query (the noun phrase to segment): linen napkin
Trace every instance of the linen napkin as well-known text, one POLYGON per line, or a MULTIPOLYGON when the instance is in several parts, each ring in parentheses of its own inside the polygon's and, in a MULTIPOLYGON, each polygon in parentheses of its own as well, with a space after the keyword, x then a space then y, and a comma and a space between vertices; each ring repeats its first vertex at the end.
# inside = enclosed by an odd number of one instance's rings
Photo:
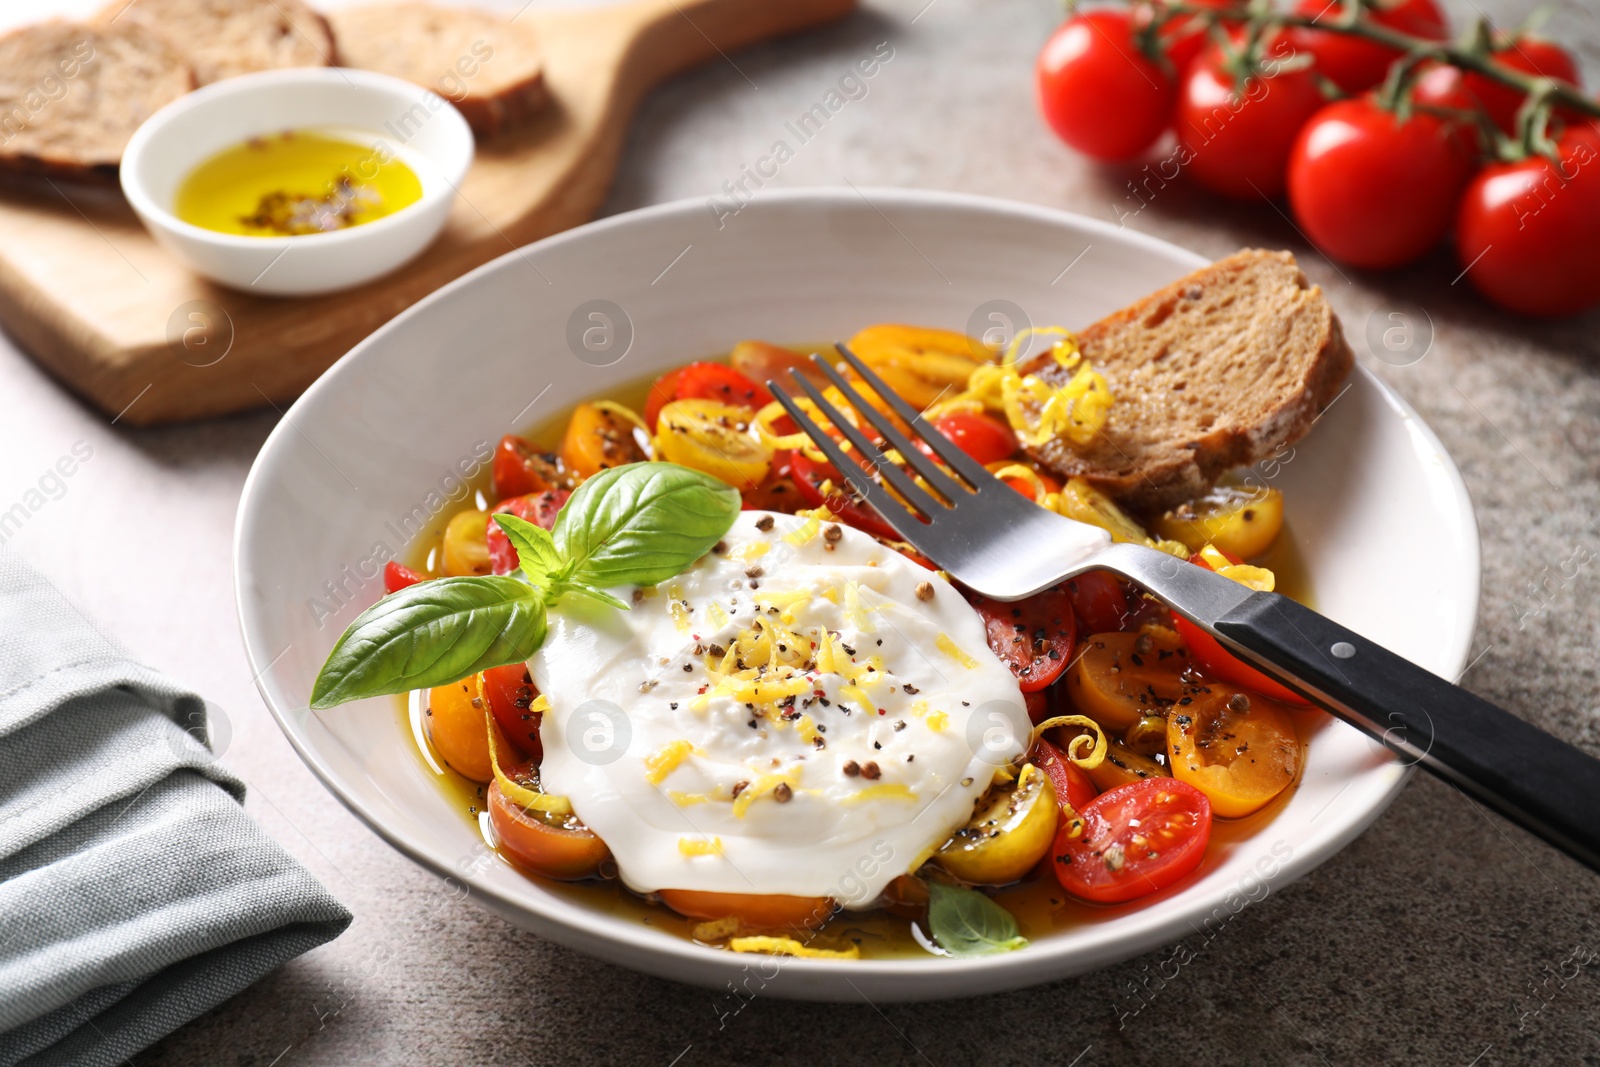
POLYGON ((243 813, 244 784, 217 764, 205 742, 205 702, 127 655, 11 550, 0 545, 0 1066, 60 1064, 113 1065, 230 997, 294 956, 338 936, 352 920, 349 911, 243 813))

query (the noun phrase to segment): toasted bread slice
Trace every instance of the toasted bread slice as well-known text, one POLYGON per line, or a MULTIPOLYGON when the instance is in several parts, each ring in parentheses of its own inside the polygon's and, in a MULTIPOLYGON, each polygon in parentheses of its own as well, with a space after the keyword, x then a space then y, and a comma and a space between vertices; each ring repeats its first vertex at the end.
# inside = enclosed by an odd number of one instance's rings
POLYGON ((190 67, 163 39, 133 25, 100 27, 63 21, 51 21, 25 27, 0 37, 0 167, 75 177, 113 175, 131 135, 153 112, 195 87, 190 67))
POLYGON ((201 85, 260 70, 293 67, 327 66, 335 64, 334 39, 326 20, 300 0, 111 0, 94 18, 101 25, 135 24, 162 36, 187 59, 201 85))
POLYGON ((395 3, 339 10, 329 14, 344 65, 368 69, 405 79, 442 95, 457 107, 477 134, 488 137, 513 127, 541 109, 546 99, 538 38, 530 28, 493 13, 467 9, 446 9, 420 3, 395 3))
MULTIPOLYGON (((1137 512, 1157 512, 1202 494, 1227 470, 1264 459, 1281 445, 1298 440, 1339 393, 1355 362, 1339 323, 1319 287, 1309 283, 1290 253, 1245 250, 1207 266, 1078 333, 1082 354, 1104 375, 1115 399, 1107 425, 1087 447, 1056 439, 1032 451, 1041 463, 1064 476, 1085 478, 1137 512)), ((1068 374, 1046 354, 1022 368, 1060 385, 1068 374)))

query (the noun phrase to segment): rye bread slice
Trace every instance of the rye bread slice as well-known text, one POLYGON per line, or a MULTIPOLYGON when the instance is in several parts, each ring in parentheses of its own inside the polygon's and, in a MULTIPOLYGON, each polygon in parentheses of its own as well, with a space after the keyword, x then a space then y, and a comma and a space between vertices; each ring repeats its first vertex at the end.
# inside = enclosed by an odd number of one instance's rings
POLYGON ((326 20, 300 0, 111 0, 94 18, 99 25, 137 25, 162 36, 188 60, 201 86, 240 74, 276 68, 326 66, 336 63, 334 39, 326 20))
POLYGON ((133 131, 158 109, 194 88, 194 76, 185 61, 162 39, 137 26, 102 26, 51 20, 22 28, 0 37, 0 168, 76 177, 113 176, 133 131))
POLYGON ((532 28, 493 13, 469 9, 447 9, 420 3, 394 3, 337 10, 329 15, 344 65, 372 70, 411 81, 452 101, 479 136, 493 136, 515 126, 540 110, 546 101, 539 41, 532 28))
MULTIPOLYGON (((1056 439, 1031 451, 1042 464, 1067 477, 1083 477, 1138 513, 1158 512, 1204 493, 1229 469, 1261 461, 1282 445, 1300 439, 1340 391, 1355 362, 1338 321, 1319 287, 1309 283, 1290 253, 1244 250, 1199 270, 1078 333, 1083 355, 1104 375, 1115 398, 1107 425, 1087 447, 1056 439)), ((1022 367, 1060 385, 1068 375, 1046 354, 1022 367)))

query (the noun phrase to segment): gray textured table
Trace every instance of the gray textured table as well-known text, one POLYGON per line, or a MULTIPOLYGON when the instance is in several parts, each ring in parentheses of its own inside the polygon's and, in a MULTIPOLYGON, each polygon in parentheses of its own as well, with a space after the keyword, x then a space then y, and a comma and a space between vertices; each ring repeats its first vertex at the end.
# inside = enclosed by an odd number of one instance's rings
MULTIPOLYGON (((457 899, 363 828, 301 766, 255 694, 236 632, 229 565, 237 493, 275 415, 137 433, 106 425, 0 340, 0 511, 17 501, 80 439, 94 454, 10 541, 138 654, 205 693, 225 710, 225 759, 250 785, 249 811, 356 912, 352 929, 140 1056, 139 1064, 572 1063, 706 1064, 724 1062, 1353 1064, 1600 1063, 1600 880, 1421 775, 1366 835, 1320 869, 1230 920, 1175 974, 1166 949, 1083 979, 955 1004, 818 1006, 756 1000, 718 1026, 732 1004, 717 994, 636 975, 539 941, 457 899)), ((1246 243, 1291 248, 1331 296, 1365 361, 1417 406, 1461 465, 1479 512, 1484 544, 1484 594, 1468 687, 1600 754, 1600 339, 1600 315, 1560 324, 1521 324, 1482 307, 1446 257, 1386 278, 1338 270, 1308 250, 1287 221, 1265 205, 1223 207, 1172 186, 1126 223, 1216 257, 1246 243), (1435 338, 1425 357, 1405 367, 1374 361, 1361 344, 1369 318, 1394 312, 1431 320, 1435 338)), ((781 186, 844 182, 932 187, 1012 197, 1112 219, 1134 207, 1120 174, 1089 169, 1043 131, 1032 106, 1031 58, 1059 12, 1049 0, 877 0, 851 21, 804 39, 740 54, 668 85, 641 111, 608 212, 718 191, 879 41, 891 41, 895 59, 773 181, 781 186)), ((1587 41, 1591 83, 1600 31, 1595 15, 1572 0, 1555 23, 1566 41, 1587 41)))

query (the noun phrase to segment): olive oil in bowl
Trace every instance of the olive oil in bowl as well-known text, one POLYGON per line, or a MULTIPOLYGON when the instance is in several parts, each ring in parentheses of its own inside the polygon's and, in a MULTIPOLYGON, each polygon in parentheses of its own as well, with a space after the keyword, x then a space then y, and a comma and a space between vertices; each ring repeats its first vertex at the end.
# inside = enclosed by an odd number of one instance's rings
POLYGON ((338 131, 293 130, 257 137, 221 151, 195 167, 177 189, 173 211, 184 222, 219 233, 256 237, 298 236, 336 232, 387 217, 417 202, 423 196, 423 184, 415 171, 386 148, 362 143, 338 131))

